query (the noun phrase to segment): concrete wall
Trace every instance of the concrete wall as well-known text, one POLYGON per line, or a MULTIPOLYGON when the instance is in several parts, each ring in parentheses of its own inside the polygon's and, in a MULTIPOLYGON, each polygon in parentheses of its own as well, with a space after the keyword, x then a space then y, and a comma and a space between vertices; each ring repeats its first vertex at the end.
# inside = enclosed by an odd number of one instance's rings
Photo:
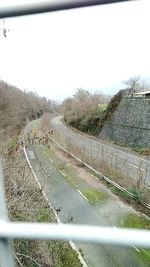
POLYGON ((58 119, 56 123, 55 118, 52 122, 53 128, 54 128, 55 136, 60 143, 66 148, 92 166, 96 168, 106 169, 119 175, 123 181, 127 178, 132 186, 132 180, 135 185, 139 183, 139 182, 148 187, 150 187, 150 161, 144 159, 123 151, 102 143, 74 132, 63 125, 58 119))
POLYGON ((106 140, 110 140, 119 144, 135 147, 150 147, 150 98, 139 98, 135 97, 133 98, 124 98, 120 103, 117 109, 112 115, 110 119, 104 125, 100 134, 100 137, 106 139, 106 140))

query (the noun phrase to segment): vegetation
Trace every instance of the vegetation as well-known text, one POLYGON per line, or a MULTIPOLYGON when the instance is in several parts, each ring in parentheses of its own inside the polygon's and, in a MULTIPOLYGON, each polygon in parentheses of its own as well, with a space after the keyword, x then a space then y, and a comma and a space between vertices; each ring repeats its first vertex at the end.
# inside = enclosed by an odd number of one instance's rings
POLYGON ((87 133, 94 135, 98 135, 106 121, 110 118, 115 111, 119 104, 121 100, 123 95, 130 96, 128 97, 133 97, 134 93, 136 93, 145 90, 145 86, 142 82, 139 76, 135 76, 130 78, 129 80, 123 82, 126 89, 120 91, 114 96, 112 98, 109 103, 110 97, 100 94, 92 94, 87 91, 82 89, 78 89, 75 95, 71 98, 66 99, 63 103, 62 108, 64 115, 64 119, 67 124, 80 130, 87 133))
POLYGON ((83 190, 83 194, 84 194, 91 204, 94 204, 98 202, 102 202, 106 200, 108 196, 109 195, 103 192, 93 188, 90 188, 88 189, 84 191, 83 190))
POLYGON ((133 187, 131 187, 127 188, 127 191, 131 193, 132 193, 133 196, 132 197, 126 192, 121 191, 117 189, 117 188, 113 186, 109 186, 109 187, 111 190, 113 192, 117 194, 122 197, 124 197, 124 198, 132 201, 133 200, 138 203, 141 198, 142 200, 143 192, 139 191, 137 188, 133 187))
POLYGON ((14 146, 14 135, 18 135, 21 129, 26 123, 27 120, 32 120, 38 118, 45 112, 51 112, 55 110, 56 106, 54 102, 50 100, 48 100, 44 97, 39 97, 36 93, 24 91, 24 92, 19 89, 18 88, 8 84, 4 81, 0 81, 0 116, 1 120, 0 129, 0 142, 2 142, 1 147, 1 152, 4 140, 9 142, 10 144, 9 150, 10 148, 14 146))
POLYGON ((129 186, 128 191, 133 194, 133 199, 138 202, 142 197, 143 195, 143 193, 136 188, 134 187, 130 187, 129 186))
POLYGON ((134 214, 127 214, 129 215, 125 215, 124 219, 121 220, 121 227, 130 228, 134 228, 145 229, 149 230, 150 228, 150 220, 147 219, 142 216, 141 216, 134 214))
POLYGON ((12 151, 11 150, 16 148, 17 144, 17 138, 18 138, 16 134, 15 136, 13 136, 10 140, 9 144, 8 145, 8 151, 12 151))
POLYGON ((109 97, 103 96, 105 95, 99 94, 93 95, 86 91, 81 89, 79 89, 73 98, 68 99, 64 101, 63 106, 64 115, 64 119, 67 124, 80 130, 87 133, 94 135, 98 135, 105 122, 108 120, 116 109, 120 102, 121 101, 124 90, 119 91, 111 100, 108 105, 108 103, 109 97))
MULTIPOLYGON (((28 140, 28 132, 30 132, 30 127, 27 127, 27 136, 22 136, 21 131, 28 120, 32 120, 40 117, 45 112, 52 113, 56 108, 55 103, 45 98, 41 98, 37 94, 29 92, 23 92, 17 88, 2 81, 0 81, 0 114, 1 118, 0 133, 0 147, 1 159, 3 160, 3 164, 5 179, 5 187, 8 210, 8 214, 11 221, 28 222, 47 222, 51 223, 56 222, 55 217, 48 204, 44 198, 41 191, 38 186, 23 156, 22 147, 28 140)), ((13 243, 13 253, 15 258, 16 264, 15 266, 33 267, 42 266, 52 267, 75 266, 79 267, 81 264, 76 253, 70 246, 68 242, 58 242, 23 240, 15 240, 13 243)), ((35 132, 33 132, 31 137, 35 137, 35 132)))
POLYGON ((150 155, 150 148, 133 148, 133 152, 134 151, 140 154, 141 155, 150 155))
MULTIPOLYGON (((47 222, 51 223, 56 222, 55 217, 47 202, 43 197, 42 193, 37 184, 30 170, 27 165, 22 153, 21 149, 16 150, 10 156, 5 159, 4 168, 5 168, 6 192, 9 215, 9 218, 13 221, 40 222, 38 223, 47 222)), ((14 254, 16 261, 16 266, 33 267, 42 266, 61 267, 66 266, 70 267, 75 266, 79 267, 81 264, 78 258, 77 254, 70 246, 68 242, 41 241, 23 240, 15 240, 13 246, 14 254)))
MULTIPOLYGON (((138 215, 134 214, 126 214, 122 220, 121 218, 120 225, 121 227, 130 228, 145 229, 150 230, 150 220, 138 215)), ((150 250, 148 249, 137 249, 139 250, 134 250, 135 255, 136 253, 137 258, 142 258, 140 259, 144 260, 145 264, 148 264, 145 266, 149 266, 150 260, 150 250)))

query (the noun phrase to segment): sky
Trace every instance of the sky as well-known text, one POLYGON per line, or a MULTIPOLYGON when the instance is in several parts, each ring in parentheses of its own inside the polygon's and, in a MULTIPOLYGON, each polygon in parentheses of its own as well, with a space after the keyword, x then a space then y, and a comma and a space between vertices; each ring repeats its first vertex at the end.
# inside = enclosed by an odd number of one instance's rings
MULTIPOLYGON (((6 25, 9 29, 6 40, 0 30, 0 78, 21 89, 33 91, 52 100, 61 101, 68 97, 72 96, 77 88, 81 88, 95 92, 100 92, 108 94, 113 94, 125 86, 121 82, 126 80, 135 75, 139 75, 150 82, 150 37, 149 32, 150 18, 149 14, 150 6, 150 0, 135 1, 77 9, 24 17, 6 19, 6 25)), ((3 25, 1 20, 0 25, 3 25)))

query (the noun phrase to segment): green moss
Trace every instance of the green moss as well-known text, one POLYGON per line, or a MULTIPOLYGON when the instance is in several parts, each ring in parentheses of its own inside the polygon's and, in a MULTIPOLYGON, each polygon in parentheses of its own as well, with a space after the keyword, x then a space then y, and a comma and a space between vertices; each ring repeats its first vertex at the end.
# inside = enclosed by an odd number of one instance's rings
POLYGON ((140 154, 141 155, 150 155, 150 148, 133 148, 132 150, 140 154))
POLYGON ((77 186, 75 182, 70 176, 66 175, 65 177, 64 175, 65 180, 73 187, 77 188, 77 186))
POLYGON ((77 188, 78 180, 79 178, 76 172, 76 171, 72 170, 74 169, 70 167, 65 164, 64 163, 61 159, 59 159, 54 150, 54 148, 52 145, 50 150, 46 147, 43 148, 43 151, 46 156, 50 159, 53 160, 54 163, 60 171, 61 169, 65 175, 64 178, 70 185, 77 188))
POLYGON ((10 141, 8 145, 8 150, 10 150, 14 149, 17 145, 17 138, 19 137, 15 136, 14 136, 10 141))
POLYGON ((80 183, 81 185, 81 180, 78 176, 76 171, 74 171, 71 167, 65 166, 64 170, 63 171, 64 175, 65 174, 67 175, 64 177, 73 187, 78 188, 78 185, 80 179, 80 183))
POLYGON ((143 260, 145 264, 148 264, 145 266, 150 266, 150 250, 146 249, 140 249, 139 252, 136 252, 138 258, 142 259, 143 260))
POLYGON ((90 188, 81 192, 84 194, 91 204, 94 204, 98 202, 104 202, 108 197, 108 195, 104 192, 102 192, 98 190, 93 188, 90 188))
POLYGON ((122 227, 131 228, 137 228, 150 229, 150 220, 147 219, 141 216, 139 216, 135 214, 128 214, 123 218, 121 219, 121 223, 120 223, 122 227))
MULTIPOLYGON (((50 211, 49 207, 44 207, 46 208, 42 208, 37 216, 37 221, 40 222, 47 222, 52 221, 52 213, 50 211)), ((54 218, 53 219, 54 221, 54 218)))
POLYGON ((55 151, 54 150, 53 146, 51 146, 50 150, 48 147, 44 146, 42 146, 43 151, 44 155, 46 155, 49 159, 53 160, 56 165, 59 165, 61 161, 56 155, 55 151))
POLYGON ((53 257, 54 265, 52 266, 59 267, 65 267, 63 266, 70 267, 80 267, 82 266, 79 260, 76 252, 72 249, 71 248, 67 242, 54 242, 50 244, 49 248, 53 257))
MULTIPOLYGON (((150 220, 147 219, 141 216, 139 216, 135 214, 128 214, 121 219, 120 224, 121 227, 130 228, 145 229, 149 230, 150 228, 150 220)), ((139 249, 139 251, 134 251, 137 257, 138 258, 142 260, 146 265, 144 266, 150 266, 149 264, 150 262, 150 250, 146 249, 139 249)))

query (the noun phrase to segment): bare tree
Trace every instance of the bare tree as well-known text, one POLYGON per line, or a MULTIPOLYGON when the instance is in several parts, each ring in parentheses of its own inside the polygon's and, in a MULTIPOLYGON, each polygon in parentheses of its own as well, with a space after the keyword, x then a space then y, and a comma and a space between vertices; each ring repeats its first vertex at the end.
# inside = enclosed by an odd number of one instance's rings
POLYGON ((141 91, 141 83, 140 76, 135 76, 133 77, 132 77, 127 80, 123 82, 127 87, 129 93, 133 98, 134 93, 141 91))
POLYGON ((77 120, 82 118, 87 114, 90 112, 94 111, 95 109, 99 107, 100 104, 103 104, 108 102, 108 98, 104 95, 100 93, 97 93, 93 94, 88 91, 81 88, 79 88, 73 96, 72 98, 69 98, 64 101, 62 105, 62 111, 64 112, 65 116, 67 116, 69 120, 77 120))

